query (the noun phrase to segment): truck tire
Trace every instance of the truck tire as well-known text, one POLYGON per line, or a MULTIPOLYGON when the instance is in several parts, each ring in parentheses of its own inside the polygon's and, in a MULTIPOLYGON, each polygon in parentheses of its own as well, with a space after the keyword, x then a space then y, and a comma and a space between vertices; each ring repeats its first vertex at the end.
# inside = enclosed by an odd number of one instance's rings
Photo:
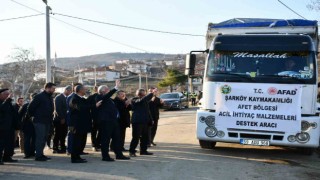
POLYGON ((315 149, 313 148, 299 148, 299 152, 300 150, 301 154, 311 156, 313 153, 315 149))
POLYGON ((204 149, 214 149, 215 145, 216 147, 216 142, 209 141, 199 140, 200 147, 204 149))

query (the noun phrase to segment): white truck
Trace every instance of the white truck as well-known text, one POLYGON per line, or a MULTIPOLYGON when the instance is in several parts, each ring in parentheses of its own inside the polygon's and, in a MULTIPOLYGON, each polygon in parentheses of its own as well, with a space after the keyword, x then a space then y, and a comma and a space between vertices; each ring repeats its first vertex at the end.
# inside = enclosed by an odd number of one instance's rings
POLYGON ((202 148, 214 148, 217 142, 239 143, 245 145, 270 146, 270 145, 300 148, 304 154, 311 154, 319 145, 320 127, 320 117, 317 109, 318 77, 317 55, 318 49, 318 28, 317 21, 303 20, 257 19, 234 19, 217 24, 209 24, 206 39, 207 50, 203 51, 191 51, 186 60, 186 75, 193 76, 197 52, 203 52, 207 54, 203 83, 203 96, 201 108, 197 111, 196 122, 197 137, 202 148))

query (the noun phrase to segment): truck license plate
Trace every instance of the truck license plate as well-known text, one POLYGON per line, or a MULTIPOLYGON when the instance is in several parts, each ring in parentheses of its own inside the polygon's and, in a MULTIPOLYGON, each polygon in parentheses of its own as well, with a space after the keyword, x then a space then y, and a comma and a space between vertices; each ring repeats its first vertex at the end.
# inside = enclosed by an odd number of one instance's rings
POLYGON ((240 139, 240 144, 247 145, 263 146, 268 146, 270 145, 270 141, 266 140, 258 140, 244 139, 240 139))

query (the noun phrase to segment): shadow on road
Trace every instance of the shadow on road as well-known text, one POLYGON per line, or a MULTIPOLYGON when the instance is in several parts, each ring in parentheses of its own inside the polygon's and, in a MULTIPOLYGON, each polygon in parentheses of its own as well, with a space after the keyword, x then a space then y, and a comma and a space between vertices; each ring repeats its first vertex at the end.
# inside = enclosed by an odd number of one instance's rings
MULTIPOLYGON (((226 147, 225 144, 219 145, 213 150, 201 149, 198 145, 190 144, 168 143, 160 143, 156 146, 149 149, 154 152, 155 156, 139 156, 128 161, 105 162, 101 161, 101 157, 99 152, 91 153, 87 156, 82 156, 90 162, 86 164, 71 164, 69 155, 56 155, 48 154, 53 159, 48 162, 36 162, 32 160, 23 160, 21 155, 15 156, 21 160, 16 164, 7 164, 0 169, 0 175, 1 179, 5 178, 14 179, 53 179, 57 178, 62 179, 129 179, 131 178, 136 179, 153 178, 147 174, 140 174, 146 171, 151 173, 169 168, 174 164, 187 170, 191 168, 186 164, 191 164, 195 167, 201 167, 205 164, 227 164, 231 166, 249 163, 266 164, 274 164, 312 169, 319 172, 320 166, 314 166, 314 164, 319 164, 318 158, 314 155, 308 156, 301 155, 293 150, 279 149, 264 149, 257 147, 242 148, 226 147)), ((88 153, 91 150, 86 149, 88 153)))
MULTIPOLYGON (((14 179, 68 179, 129 179, 154 178, 153 174, 157 174, 159 171, 164 171, 168 168, 170 169, 173 164, 178 167, 184 169, 183 172, 193 170, 203 171, 203 166, 208 166, 222 164, 229 166, 241 166, 246 164, 261 165, 268 165, 272 164, 304 168, 309 170, 308 173, 313 177, 319 177, 320 164, 316 155, 310 156, 301 155, 296 151, 279 148, 275 149, 263 149, 259 147, 237 148, 223 144, 218 145, 214 150, 201 149, 198 145, 191 144, 165 143, 160 143, 156 146, 149 149, 154 152, 155 156, 139 156, 128 161, 105 162, 101 161, 101 157, 99 152, 91 153, 87 156, 82 156, 90 162, 86 164, 71 164, 69 155, 49 155, 53 159, 48 162, 36 162, 32 160, 23 160, 21 155, 16 157, 21 159, 18 164, 7 164, 0 169, 0 175, 1 179, 5 178, 14 179)), ((91 152, 87 147, 87 152, 91 152)))

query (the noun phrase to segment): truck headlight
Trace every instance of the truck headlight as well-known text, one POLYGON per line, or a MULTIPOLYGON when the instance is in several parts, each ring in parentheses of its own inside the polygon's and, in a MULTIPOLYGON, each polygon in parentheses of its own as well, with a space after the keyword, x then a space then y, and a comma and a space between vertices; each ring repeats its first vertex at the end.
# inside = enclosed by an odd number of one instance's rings
POLYGON ((317 123, 315 122, 311 123, 310 122, 310 126, 314 129, 318 128, 317 127, 317 123))
POLYGON ((206 117, 205 121, 206 125, 210 127, 214 127, 215 125, 215 116, 210 116, 206 117))
POLYGON ((215 137, 217 134, 217 129, 214 127, 207 127, 205 130, 205 134, 209 137, 215 137))
POLYGON ((304 132, 300 133, 299 132, 296 136, 297 141, 300 143, 305 143, 309 141, 310 139, 310 135, 308 133, 304 132))
POLYGON ((199 121, 202 123, 204 123, 206 118, 204 116, 200 116, 199 121))
POLYGON ((295 142, 296 140, 296 136, 292 135, 288 136, 287 140, 290 142, 295 142))
POLYGON ((225 136, 225 133, 222 131, 218 131, 217 134, 218 137, 221 138, 225 136))
POLYGON ((303 121, 305 120, 301 121, 301 130, 303 131, 307 131, 311 126, 309 122, 307 121, 303 121))

